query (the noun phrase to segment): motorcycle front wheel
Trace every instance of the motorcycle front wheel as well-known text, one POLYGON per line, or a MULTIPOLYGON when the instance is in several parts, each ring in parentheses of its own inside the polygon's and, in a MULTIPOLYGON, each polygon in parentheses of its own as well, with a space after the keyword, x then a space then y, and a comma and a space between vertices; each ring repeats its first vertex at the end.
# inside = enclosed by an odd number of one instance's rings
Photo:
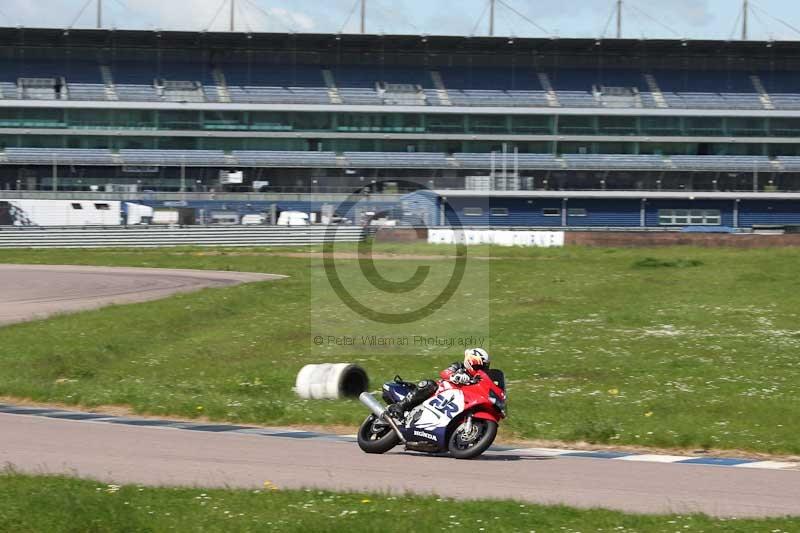
POLYGON ((373 414, 370 414, 361 425, 357 437, 358 445, 364 452, 368 453, 381 454, 387 452, 399 443, 399 438, 392 428, 388 424, 377 417, 373 414))
POLYGON ((472 423, 472 430, 467 434, 465 430, 465 424, 463 423, 456 427, 452 432, 448 440, 448 449, 452 457, 459 459, 472 459, 482 454, 493 442, 496 437, 498 428, 498 424, 492 420, 473 418, 472 423))

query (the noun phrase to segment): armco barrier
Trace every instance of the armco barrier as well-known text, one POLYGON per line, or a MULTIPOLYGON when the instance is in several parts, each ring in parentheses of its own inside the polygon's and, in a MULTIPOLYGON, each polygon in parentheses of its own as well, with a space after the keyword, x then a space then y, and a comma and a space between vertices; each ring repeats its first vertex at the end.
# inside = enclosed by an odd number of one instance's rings
POLYGON ((320 244, 329 239, 339 242, 358 242, 364 240, 367 233, 364 228, 348 226, 327 227, 323 226, 294 227, 276 226, 241 226, 219 227, 208 226, 170 227, 149 226, 145 227, 93 227, 78 228, 0 227, 0 248, 78 248, 133 247, 198 246, 287 246, 320 244))

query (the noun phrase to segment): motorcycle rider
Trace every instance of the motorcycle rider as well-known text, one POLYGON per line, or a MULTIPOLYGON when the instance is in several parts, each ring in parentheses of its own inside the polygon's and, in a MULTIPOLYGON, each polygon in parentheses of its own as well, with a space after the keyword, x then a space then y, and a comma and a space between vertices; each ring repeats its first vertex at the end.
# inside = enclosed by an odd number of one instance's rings
MULTIPOLYGON (((470 384, 476 382, 478 370, 488 370, 490 365, 489 355, 483 348, 470 348, 465 350, 463 363, 455 362, 440 372, 441 378, 458 385, 470 384)), ((390 416, 401 420, 404 414, 432 396, 438 387, 435 380, 424 380, 417 383, 417 388, 400 401, 388 406, 387 410, 390 416)))

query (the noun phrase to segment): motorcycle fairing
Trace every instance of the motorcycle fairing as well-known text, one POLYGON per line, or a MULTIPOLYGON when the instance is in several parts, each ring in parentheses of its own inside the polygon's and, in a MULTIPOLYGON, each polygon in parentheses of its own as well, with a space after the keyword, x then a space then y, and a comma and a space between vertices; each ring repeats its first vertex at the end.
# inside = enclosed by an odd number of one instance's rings
POLYGON ((464 411, 465 399, 462 391, 453 387, 447 382, 443 382, 433 396, 415 408, 409 413, 401 430, 408 442, 423 442, 436 443, 440 449, 446 449, 446 432, 450 423, 464 411))
POLYGON ((410 388, 404 384, 391 382, 383 385, 383 389, 382 396, 388 405, 389 404, 395 403, 403 399, 408 394, 412 391, 410 388))

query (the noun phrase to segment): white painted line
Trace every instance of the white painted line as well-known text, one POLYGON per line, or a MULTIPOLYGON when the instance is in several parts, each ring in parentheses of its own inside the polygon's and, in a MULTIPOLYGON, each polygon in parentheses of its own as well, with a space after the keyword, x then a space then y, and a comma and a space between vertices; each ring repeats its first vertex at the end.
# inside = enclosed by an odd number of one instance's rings
POLYGON ((551 449, 549 448, 528 448, 524 449, 517 449, 503 450, 504 452, 517 453, 523 453, 538 456, 558 456, 579 451, 579 450, 551 449))
POLYGON ((276 431, 271 429, 259 428, 249 428, 245 429, 240 429, 231 431, 230 433, 236 433, 251 434, 268 436, 272 435, 276 433, 287 433, 287 431, 276 431))
POLYGON ((663 455, 651 454, 640 454, 638 455, 631 455, 617 458, 614 460, 637 461, 668 463, 674 463, 676 462, 694 458, 696 457, 686 456, 663 455))
POLYGON ((745 463, 747 464, 733 465, 739 468, 753 468, 776 469, 800 469, 800 463, 796 462, 765 461, 757 461, 759 462, 745 463))

